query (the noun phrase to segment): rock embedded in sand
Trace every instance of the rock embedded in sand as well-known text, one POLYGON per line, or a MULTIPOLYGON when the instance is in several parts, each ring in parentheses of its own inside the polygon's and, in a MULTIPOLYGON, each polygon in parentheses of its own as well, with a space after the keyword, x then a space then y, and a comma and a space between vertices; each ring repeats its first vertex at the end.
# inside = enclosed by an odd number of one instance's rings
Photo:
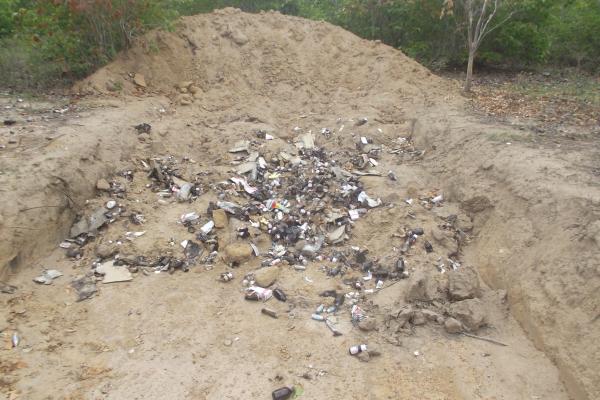
POLYGON ((447 231, 438 228, 434 228, 431 232, 433 238, 435 243, 446 249, 448 255, 453 254, 458 252, 458 243, 456 239, 454 239, 453 234, 447 231))
POLYGON ((431 293, 431 289, 429 287, 429 278, 422 270, 418 270, 411 276, 408 291, 406 295, 406 301, 410 302, 413 301, 430 301, 434 299, 431 293))
POLYGON ((188 91, 189 88, 193 85, 193 81, 182 81, 177 84, 178 89, 184 92, 183 90, 188 91))
POLYGON ((212 211, 212 218, 217 229, 222 229, 228 226, 228 218, 226 212, 222 209, 217 209, 212 211))
POLYGON ((471 267, 464 267, 455 271, 451 271, 448 275, 448 290, 450 299, 454 301, 474 298, 479 296, 480 288, 479 279, 476 271, 471 267))
POLYGON ((105 259, 110 257, 117 253, 117 249, 116 246, 114 246, 106 244, 100 244, 96 247, 95 252, 96 256, 102 259, 105 259))
POLYGON ((189 105, 193 103, 194 99, 191 95, 187 94, 182 94, 179 98, 178 100, 179 104, 184 105, 189 105))
POLYGON ((240 46, 242 46, 249 42, 249 38, 242 32, 238 30, 236 30, 232 32, 231 31, 230 36, 231 38, 234 43, 240 46))
POLYGON ((252 247, 248 244, 239 242, 240 243, 233 243, 226 246, 224 250, 224 260, 230 264, 241 264, 247 261, 252 257, 253 253, 252 247))
POLYGON ((101 179, 97 181, 96 186, 97 189, 103 191, 109 191, 111 187, 108 181, 104 179, 101 179))
POLYGON ((413 314, 410 321, 412 325, 421 326, 419 325, 424 325, 426 322, 426 318, 422 311, 416 310, 413 314))
POLYGON ((270 286, 274 284, 278 278, 281 270, 277 267, 264 267, 254 272, 255 283, 259 286, 265 288, 270 286))
POLYGON ((373 331, 377 329, 377 322, 375 318, 366 318, 361 321, 358 324, 359 329, 366 332, 373 331))
POLYGON ((141 87, 146 88, 147 86, 144 75, 137 73, 134 76, 133 80, 135 84, 141 87))
POLYGON ((462 332, 463 328, 461 322, 454 318, 448 318, 444 323, 444 327, 446 331, 447 332, 453 334, 462 332))
POLYGON ((427 320, 433 322, 438 322, 438 320, 440 317, 440 315, 439 314, 435 312, 430 310, 424 309, 425 310, 421 310, 421 312, 426 319, 427 320))
POLYGON ((483 303, 478 299, 466 299, 452 304, 449 309, 449 314, 460 321, 468 331, 475 331, 486 324, 486 317, 483 303))
POLYGON ((69 248, 66 253, 66 256, 70 258, 77 258, 83 255, 83 251, 81 248, 77 247, 71 247, 73 248, 69 248))

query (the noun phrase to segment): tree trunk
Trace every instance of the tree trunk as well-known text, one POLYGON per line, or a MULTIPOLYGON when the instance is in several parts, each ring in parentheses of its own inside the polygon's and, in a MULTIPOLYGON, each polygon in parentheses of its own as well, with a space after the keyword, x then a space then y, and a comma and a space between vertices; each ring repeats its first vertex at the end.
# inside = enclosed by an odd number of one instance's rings
POLYGON ((469 53, 467 71, 464 89, 465 92, 470 92, 471 90, 471 84, 473 71, 473 67, 475 52, 471 51, 469 51, 469 53))

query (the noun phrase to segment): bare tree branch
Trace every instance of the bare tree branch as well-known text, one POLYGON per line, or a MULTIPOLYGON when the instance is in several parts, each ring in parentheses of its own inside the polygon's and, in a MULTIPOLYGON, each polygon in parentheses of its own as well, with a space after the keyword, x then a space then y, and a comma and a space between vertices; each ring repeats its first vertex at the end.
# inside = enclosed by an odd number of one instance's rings
POLYGON ((480 41, 481 29, 483 21, 486 11, 488 3, 489 0, 484 0, 480 14, 475 28, 474 39, 472 44, 475 49, 478 47, 480 41))
POLYGON ((515 13, 515 11, 511 11, 508 16, 501 21, 493 27, 488 30, 485 32, 484 33, 481 39, 485 38, 488 34, 492 32, 498 28, 512 18, 515 13))

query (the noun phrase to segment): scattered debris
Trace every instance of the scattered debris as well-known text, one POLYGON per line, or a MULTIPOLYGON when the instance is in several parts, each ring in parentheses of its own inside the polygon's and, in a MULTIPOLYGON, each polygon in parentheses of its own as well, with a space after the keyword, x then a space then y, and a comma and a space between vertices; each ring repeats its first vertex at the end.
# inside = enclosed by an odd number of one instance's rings
POLYGON ((72 281, 71 285, 76 291, 78 296, 77 301, 82 301, 91 298, 97 292, 96 281, 92 274, 78 278, 72 281))
POLYGON ((220 275, 220 280, 223 282, 229 282, 229 281, 233 280, 234 277, 232 272, 225 272, 220 275))
MULTIPOLYGON (((385 254, 370 254, 368 249, 350 245, 358 223, 365 223, 373 209, 381 207, 375 214, 395 213, 400 205, 412 219, 419 205, 425 210, 447 210, 443 195, 433 191, 407 199, 404 204, 384 203, 381 198, 368 194, 362 177, 379 177, 397 182, 398 178, 390 169, 387 174, 370 168, 386 166, 381 156, 385 147, 374 138, 363 136, 356 143, 357 153, 339 154, 318 147, 312 131, 296 127, 292 142, 271 151, 269 145, 280 144, 275 136, 260 130, 252 140, 241 139, 228 149, 231 175, 205 182, 212 174, 202 171, 192 174, 183 167, 182 163, 194 163, 188 158, 179 159, 169 155, 139 161, 140 168, 147 173, 147 190, 151 191, 161 206, 190 207, 176 221, 182 234, 165 239, 165 248, 156 255, 129 255, 125 252, 135 244, 127 242, 143 236, 147 231, 128 231, 113 242, 105 239, 95 247, 96 262, 92 272, 71 282, 80 302, 97 294, 96 282, 109 283, 132 281, 135 273, 187 271, 197 266, 203 266, 205 270, 253 264, 240 283, 246 300, 264 302, 273 297, 288 304, 291 318, 293 308, 306 306, 306 299, 292 290, 287 295, 280 287, 282 278, 291 273, 303 274, 300 278, 308 291, 322 284, 313 274, 321 273, 337 280, 336 289, 321 292, 323 299, 309 315, 312 320, 322 322, 335 337, 340 336, 350 322, 362 332, 389 331, 399 334, 431 322, 443 325, 447 332, 473 331, 485 323, 473 305, 460 304, 479 295, 478 277, 467 268, 462 268, 455 257, 437 254, 440 248, 447 249, 446 239, 459 233, 459 218, 447 218, 430 233, 419 226, 404 226, 393 237, 395 242, 385 254), (368 298, 408 277, 405 300, 410 303, 386 315, 384 321, 373 310, 368 298), (438 280, 432 279, 418 263, 412 264, 411 257, 432 253, 439 257, 436 267, 448 272, 447 287, 440 289, 438 280), (442 295, 455 302, 445 309, 429 310, 424 304, 431 304, 442 295), (193 206, 194 202, 204 193, 217 194, 203 210, 193 206), (311 276, 304 275, 310 266, 311 276)), ((123 218, 126 227, 145 224, 145 216, 138 211, 128 209, 131 205, 127 182, 133 181, 134 170, 120 172, 115 178, 98 180, 96 187, 105 198, 102 202, 105 206, 83 216, 73 226, 64 247, 80 256, 86 243, 98 235, 101 228, 123 218)), ((365 363, 378 354, 363 344, 350 347, 349 352, 365 363)), ((225 283, 234 281, 234 273, 228 270, 216 272, 217 280, 225 283)), ((193 82, 181 82, 178 87, 181 97, 191 91, 193 82)), ((337 132, 324 127, 318 140, 329 140, 337 132)), ((280 316, 275 309, 261 307, 261 313, 276 319, 280 316)), ((151 125, 144 123, 134 126, 138 133, 150 133, 151 125)), ((413 145, 403 137, 398 143, 402 151, 413 145)), ((367 118, 359 118, 356 126, 368 124, 367 118)), ((231 346, 234 341, 227 339, 224 346, 231 346)), ((468 221, 460 220, 461 226, 468 227, 468 221)))
POLYGON ((60 271, 51 269, 49 270, 44 270, 42 274, 43 275, 38 276, 33 279, 33 281, 39 284, 50 285, 52 284, 53 280, 63 275, 60 271))
POLYGON ((498 345, 502 346, 507 347, 508 345, 499 341, 492 339, 475 335, 464 332, 462 332, 463 335, 468 337, 480 340, 485 341, 498 345))
POLYGON ((277 312, 268 308, 262 308, 261 311, 261 313, 269 316, 276 319, 278 318, 277 312))
POLYGON ((368 122, 368 118, 366 117, 361 117, 360 119, 359 117, 355 125, 357 126, 361 126, 366 124, 368 122))
POLYGON ((291 398, 294 393, 294 389, 290 387, 284 387, 277 389, 272 392, 272 399, 275 400, 286 400, 291 398))
POLYGON ((367 351, 367 345, 363 344, 359 345, 355 345, 350 347, 349 349, 349 353, 352 355, 356 355, 364 351, 367 351))
POLYGON ((287 301, 287 297, 286 294, 280 289, 278 288, 273 290, 273 294, 276 299, 282 302, 286 302, 287 301))
POLYGON ((246 291, 245 299, 257 301, 260 300, 264 302, 268 300, 272 297, 273 291, 271 290, 255 286, 250 286, 246 291))
POLYGON ((139 133, 150 133, 151 129, 151 125, 147 123, 142 123, 135 126, 134 127, 137 131, 139 133))
POLYGON ((233 147, 229 149, 230 154, 231 153, 248 152, 249 150, 250 142, 246 140, 242 140, 235 143, 233 147))
POLYGON ((110 220, 105 215, 107 211, 104 207, 96 210, 90 215, 86 217, 82 217, 79 221, 72 226, 70 233, 70 238, 75 238, 85 233, 85 234, 94 233, 101 227, 110 220))
POLYGON ((100 275, 104 276, 102 283, 106 284, 110 283, 130 281, 133 279, 132 275, 126 267, 120 266, 115 266, 113 261, 109 261, 100 265, 95 268, 95 272, 100 275))
POLYGON ((12 294, 16 292, 17 288, 16 286, 11 285, 4 282, 0 281, 0 292, 3 293, 8 294, 12 294))

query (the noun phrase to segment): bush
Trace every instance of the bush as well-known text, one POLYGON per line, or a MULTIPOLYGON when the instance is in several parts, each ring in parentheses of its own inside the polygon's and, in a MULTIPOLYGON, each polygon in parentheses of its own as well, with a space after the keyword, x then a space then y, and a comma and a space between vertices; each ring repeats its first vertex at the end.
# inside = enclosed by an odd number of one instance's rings
POLYGON ((552 16, 550 25, 553 29, 549 29, 548 33, 551 39, 551 51, 550 58, 554 63, 588 68, 600 72, 600 2, 596 0, 576 0, 564 5, 559 6, 552 16))
POLYGON ((0 63, 11 72, 1 79, 5 82, 9 80, 13 86, 28 83, 26 87, 35 88, 54 85, 58 82, 69 82, 87 75, 100 66, 112 60, 119 51, 129 46, 133 38, 151 28, 167 25, 176 13, 165 6, 168 1, 148 0, 74 0, 57 2, 48 0, 37 1, 9 0, 11 5, 12 25, 7 28, 0 57, 0 63), (26 64, 26 68, 17 68, 21 64, 26 64))
POLYGON ((0 86, 17 90, 32 89, 43 89, 60 85, 63 81, 62 76, 64 71, 58 63, 48 63, 40 56, 40 52, 36 51, 30 44, 16 38, 0 39, 0 77, 0 86))

